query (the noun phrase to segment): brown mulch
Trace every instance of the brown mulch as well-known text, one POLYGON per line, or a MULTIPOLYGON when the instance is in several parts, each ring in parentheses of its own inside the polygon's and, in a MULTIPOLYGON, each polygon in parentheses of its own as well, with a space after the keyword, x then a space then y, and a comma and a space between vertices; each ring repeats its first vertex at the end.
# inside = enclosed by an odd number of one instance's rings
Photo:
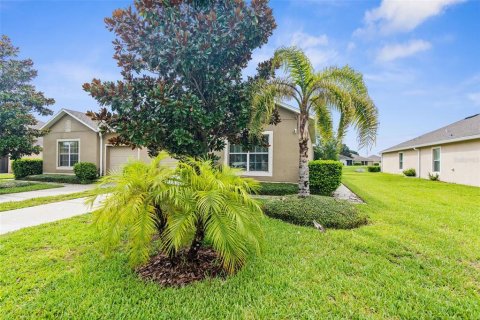
POLYGON ((219 261, 218 256, 211 248, 202 248, 199 249, 197 261, 190 262, 186 257, 187 251, 180 252, 175 258, 169 259, 165 254, 160 254, 153 256, 147 264, 137 268, 136 272, 144 279, 156 282, 163 286, 173 286, 177 287, 186 285, 193 282, 202 280, 206 278, 221 277, 225 277, 226 275, 219 261))

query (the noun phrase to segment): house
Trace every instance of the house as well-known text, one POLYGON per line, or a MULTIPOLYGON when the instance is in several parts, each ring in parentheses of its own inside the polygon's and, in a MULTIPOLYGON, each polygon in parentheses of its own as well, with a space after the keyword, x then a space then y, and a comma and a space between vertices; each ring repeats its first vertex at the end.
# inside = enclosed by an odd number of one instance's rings
MULTIPOLYGON (((12 171, 12 166, 11 168, 12 160, 8 158, 10 157, 0 157, 0 173, 11 173, 12 171)), ((34 154, 24 157, 25 158, 38 159, 42 159, 42 150, 38 155, 34 154)), ((41 147, 43 147, 43 137, 39 137, 36 142, 35 145, 37 145, 41 147)), ((37 124, 32 128, 39 129, 44 125, 44 122, 40 121, 37 120, 37 124)))
POLYGON ((404 142, 387 149, 382 152, 382 172, 401 174, 404 169, 415 168, 418 177, 423 178, 428 178, 430 174, 438 174, 441 181, 476 186, 480 186, 480 114, 476 114, 441 128, 404 142))
POLYGON ((372 156, 368 156, 367 159, 369 159, 369 160, 372 164, 373 165, 379 165, 381 162, 381 157, 377 155, 370 155, 372 156))
MULTIPOLYGON (((92 120, 82 112, 66 109, 62 109, 41 128, 50 130, 44 137, 43 168, 44 173, 65 174, 73 174, 73 164, 81 161, 95 163, 101 175, 105 174, 112 170, 118 170, 130 159, 137 159, 148 162, 150 159, 146 149, 135 149, 125 146, 113 146, 107 141, 116 134, 112 133, 102 135, 97 122, 92 120)), ((265 139, 268 143, 269 147, 256 147, 250 151, 246 151, 240 146, 228 144, 224 151, 217 153, 221 162, 244 170, 244 176, 253 177, 261 181, 298 182, 298 167, 299 149, 297 131, 298 133, 298 110, 284 104, 278 104, 281 123, 268 126, 263 133, 265 139)), ((313 160, 313 145, 309 143, 309 157, 313 160)), ((310 128, 312 142, 315 135, 313 122, 310 128)), ((170 158, 163 161, 167 163, 174 163, 176 160, 170 158)))
POLYGON ((339 157, 339 161, 345 166, 352 166, 353 164, 353 158, 340 154, 339 157))
POLYGON ((354 165, 373 165, 373 161, 370 159, 366 157, 361 156, 356 154, 352 154, 353 162, 354 165))

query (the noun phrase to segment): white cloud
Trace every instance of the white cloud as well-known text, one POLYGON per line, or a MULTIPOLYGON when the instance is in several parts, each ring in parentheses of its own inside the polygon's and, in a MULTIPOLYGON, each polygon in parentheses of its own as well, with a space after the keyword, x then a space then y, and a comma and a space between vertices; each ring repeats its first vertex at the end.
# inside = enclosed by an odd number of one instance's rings
POLYGON ((383 62, 393 61, 394 60, 407 57, 423 51, 429 50, 431 47, 431 43, 423 40, 412 40, 408 42, 403 44, 393 44, 385 45, 379 52, 377 56, 377 60, 383 62))
POLYGON ((385 34, 389 34, 399 32, 406 32, 411 31, 428 19, 443 13, 447 7, 466 1, 464 0, 419 0, 415 1, 383 0, 380 6, 366 12, 364 18, 365 26, 355 31, 356 35, 372 34, 378 32, 385 34))
POLYGON ((290 42, 292 46, 296 46, 301 48, 304 49, 311 48, 319 46, 324 46, 328 44, 328 39, 327 35, 323 34, 318 36, 314 36, 306 33, 300 32, 295 32, 292 36, 290 42))
POLYGON ((349 42, 347 45, 347 51, 351 51, 355 49, 356 48, 356 44, 353 42, 349 42))
POLYGON ((476 105, 480 106, 480 92, 475 92, 477 93, 472 93, 468 94, 468 97, 470 101, 472 101, 474 105, 476 105))

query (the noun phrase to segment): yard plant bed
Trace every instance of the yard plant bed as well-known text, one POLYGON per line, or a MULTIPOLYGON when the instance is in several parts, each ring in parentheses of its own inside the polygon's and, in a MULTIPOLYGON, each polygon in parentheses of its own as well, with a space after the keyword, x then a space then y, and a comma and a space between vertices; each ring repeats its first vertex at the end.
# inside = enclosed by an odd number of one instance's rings
POLYGON ((151 280, 158 283, 163 286, 183 286, 190 283, 208 278, 213 278, 218 276, 225 277, 226 275, 222 267, 221 263, 219 263, 217 254, 211 248, 201 247, 198 253, 198 259, 192 262, 188 261, 187 256, 188 252, 184 251, 177 256, 171 259, 163 254, 159 254, 151 258, 147 264, 138 268, 137 273, 144 279, 151 280))
POLYGON ((343 200, 339 200, 329 197, 312 195, 305 198, 300 198, 294 194, 289 196, 281 197, 264 200, 263 206, 264 212, 267 216, 295 224, 300 225, 313 227, 313 221, 317 222, 326 228, 345 229, 350 229, 358 227, 362 225, 367 224, 368 220, 365 214, 358 211, 355 205, 343 200))
POLYGON ((298 184, 286 183, 275 183, 261 182, 260 184, 260 188, 258 192, 259 195, 276 195, 280 196, 293 194, 297 194, 298 192, 298 184))
POLYGON ((32 181, 49 182, 63 183, 78 184, 90 184, 96 182, 94 181, 81 181, 78 177, 74 175, 58 174, 42 174, 40 175, 32 175, 22 178, 22 180, 32 181))
POLYGON ((0 194, 9 194, 23 192, 34 191, 54 188, 63 187, 63 185, 54 184, 38 183, 22 181, 10 180, 0 180, 0 194))
POLYGON ((368 214, 370 223, 360 228, 348 230, 332 230, 322 233, 313 228, 293 225, 276 219, 263 218, 264 242, 261 256, 252 259, 233 276, 206 279, 181 287, 163 287, 152 281, 145 282, 129 265, 127 250, 116 250, 105 256, 97 244, 101 237, 92 226, 92 214, 26 229, 0 236, 0 278, 1 290, 0 307, 2 319, 28 319, 51 318, 76 319, 213 319, 236 318, 273 319, 477 319, 480 312, 480 252, 479 188, 415 179, 405 179, 401 176, 381 173, 355 172, 344 171, 343 183, 367 202, 356 207, 362 213, 368 214))

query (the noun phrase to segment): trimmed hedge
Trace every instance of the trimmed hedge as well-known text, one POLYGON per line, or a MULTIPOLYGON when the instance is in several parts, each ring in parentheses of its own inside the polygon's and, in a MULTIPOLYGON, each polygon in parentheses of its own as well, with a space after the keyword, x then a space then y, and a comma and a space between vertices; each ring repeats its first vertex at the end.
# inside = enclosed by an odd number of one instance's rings
POLYGON ((287 183, 271 183, 261 182, 260 185, 260 189, 258 193, 260 195, 276 195, 280 196, 284 195, 297 194, 298 192, 298 186, 297 184, 287 183))
POLYGON ((343 165, 340 161, 326 160, 316 160, 309 162, 309 169, 310 191, 313 194, 329 196, 340 186, 341 182, 342 170, 343 165))
POLYGON ((355 228, 368 223, 367 216, 360 214, 355 206, 347 201, 337 200, 331 197, 317 196, 311 196, 304 198, 300 198, 294 195, 291 195, 280 198, 264 200, 263 205, 264 212, 267 216, 285 221, 293 224, 305 226, 313 226, 313 219, 326 228, 347 229, 355 228))
POLYGON ((380 166, 373 165, 375 166, 368 166, 368 172, 380 172, 381 170, 380 166))
POLYGON ((19 179, 30 175, 35 175, 42 174, 43 172, 43 161, 40 159, 21 159, 13 161, 12 168, 15 179, 19 179))
POLYGON ((408 177, 415 177, 416 175, 416 170, 413 168, 409 168, 411 169, 407 169, 403 171, 403 174, 408 177))
POLYGON ((32 181, 49 182, 63 183, 78 184, 86 184, 86 182, 82 182, 78 177, 74 175, 54 174, 43 174, 39 175, 33 175, 22 178, 24 180, 32 181))
POLYGON ((94 163, 86 162, 79 162, 74 165, 74 171, 75 175, 79 178, 82 183, 84 183, 96 180, 98 171, 97 170, 96 166, 94 163))

